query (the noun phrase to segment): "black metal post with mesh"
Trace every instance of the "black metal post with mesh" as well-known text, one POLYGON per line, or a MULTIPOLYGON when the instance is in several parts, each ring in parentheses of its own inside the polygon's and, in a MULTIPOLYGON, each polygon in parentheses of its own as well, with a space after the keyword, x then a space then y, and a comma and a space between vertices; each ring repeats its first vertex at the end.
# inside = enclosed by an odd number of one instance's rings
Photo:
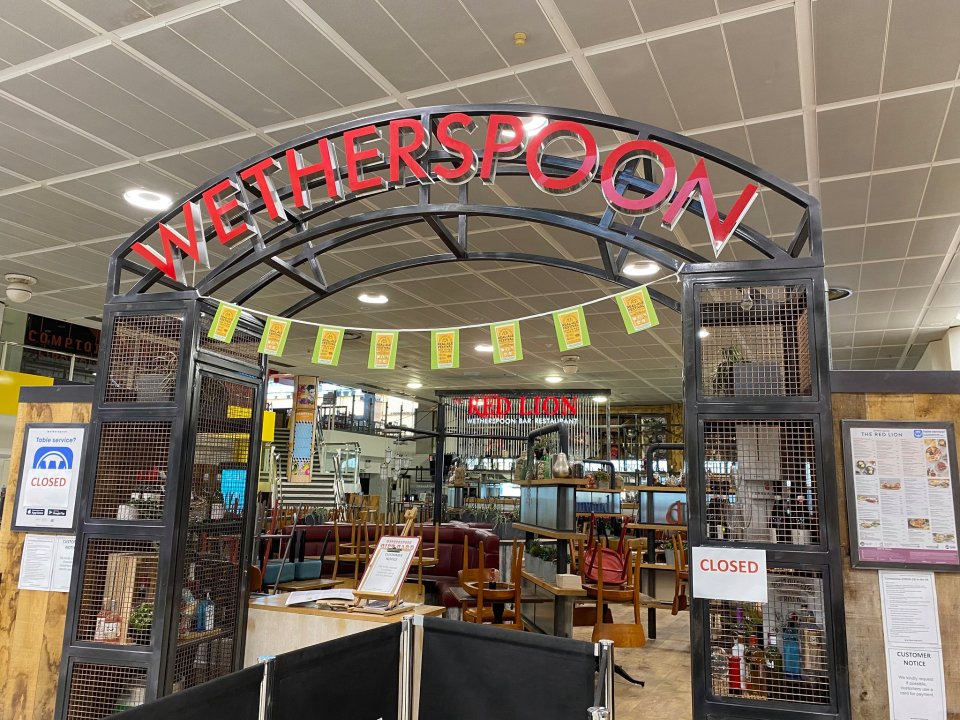
POLYGON ((207 339, 214 309, 192 296, 143 300, 106 305, 91 438, 83 470, 75 572, 67 614, 57 705, 57 720, 95 720, 231 672, 241 667, 247 595, 247 576, 255 516, 264 363, 257 351, 260 329, 253 318, 242 318, 230 345, 207 339))

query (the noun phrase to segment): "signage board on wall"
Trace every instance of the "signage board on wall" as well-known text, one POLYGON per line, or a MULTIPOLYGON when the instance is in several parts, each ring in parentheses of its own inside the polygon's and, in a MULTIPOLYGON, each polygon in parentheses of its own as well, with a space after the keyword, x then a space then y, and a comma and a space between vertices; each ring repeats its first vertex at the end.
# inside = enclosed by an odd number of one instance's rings
POLYGON ((855 568, 909 568, 960 571, 957 523, 960 507, 954 425, 947 422, 875 421, 843 420, 844 461, 852 563, 855 568))
POLYGON ((293 410, 291 414, 291 424, 288 476, 289 482, 300 483, 307 483, 311 482, 314 450, 318 379, 311 376, 296 376, 293 410))
POLYGON ((766 552, 762 550, 724 547, 692 547, 690 566, 692 573, 691 579, 693 596, 697 598, 766 603, 768 599, 766 552))
POLYGON ((43 317, 28 313, 24 335, 24 344, 28 346, 94 358, 99 355, 100 331, 96 329, 43 317))
POLYGON ((880 571, 879 576, 888 683, 889 715, 890 720, 947 720, 943 656, 935 578, 933 572, 910 572, 880 571))
POLYGON ((12 529, 16 531, 39 531, 58 532, 75 529, 76 501, 86 428, 85 424, 46 424, 32 423, 25 426, 20 472, 12 523, 12 529))

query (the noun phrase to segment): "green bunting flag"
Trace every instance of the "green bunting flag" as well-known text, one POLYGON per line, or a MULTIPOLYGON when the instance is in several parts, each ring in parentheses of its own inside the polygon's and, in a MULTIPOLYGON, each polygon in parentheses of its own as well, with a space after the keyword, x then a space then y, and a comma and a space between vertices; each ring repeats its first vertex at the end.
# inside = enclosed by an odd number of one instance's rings
POLYGON ((292 322, 291 320, 270 316, 266 320, 265 327, 263 332, 258 350, 262 354, 277 357, 282 356, 292 322))
POLYGON ((523 360, 521 337, 520 335, 519 320, 490 324, 491 340, 493 347, 493 359, 496 364, 523 360))
POLYGON ((616 300, 628 334, 632 334, 658 325, 659 321, 648 291, 647 287, 641 287, 618 294, 616 300))
POLYGON ((591 345, 589 334, 584 315, 583 306, 570 308, 553 313, 553 318, 558 341, 559 350, 563 352, 591 345))
POLYGON ((459 329, 454 329, 431 330, 431 369, 444 369, 459 368, 459 329))
POLYGON ((338 366, 345 331, 343 327, 323 326, 318 329, 312 357, 312 362, 319 365, 338 366))
POLYGON ((368 363, 368 369, 387 370, 394 370, 399 333, 395 331, 373 331, 371 335, 368 363))
POLYGON ((223 302, 220 302, 213 319, 207 336, 212 339, 227 343, 231 342, 241 314, 242 310, 239 306, 223 302))

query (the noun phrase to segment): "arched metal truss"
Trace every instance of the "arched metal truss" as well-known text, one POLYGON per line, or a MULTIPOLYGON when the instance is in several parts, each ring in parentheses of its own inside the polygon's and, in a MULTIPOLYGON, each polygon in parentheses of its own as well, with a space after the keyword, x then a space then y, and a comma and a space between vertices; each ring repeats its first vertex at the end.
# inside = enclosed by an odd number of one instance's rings
MULTIPOLYGON (((233 167, 180 199, 173 208, 153 218, 116 249, 111 258, 108 300, 130 299, 160 290, 216 295, 231 282, 263 266, 262 275, 228 300, 245 304, 276 281, 286 277, 302 286, 307 295, 279 313, 292 318, 322 299, 363 282, 411 268, 445 263, 487 261, 533 264, 574 271, 628 288, 638 283, 622 273, 628 254, 635 254, 672 271, 709 264, 714 271, 822 265, 819 205, 810 195, 751 164, 718 149, 649 125, 595 113, 527 105, 477 105, 469 106, 443 106, 397 111, 345 123, 287 142, 233 167), (471 203, 469 183, 457 186, 457 202, 434 202, 431 184, 421 185, 413 177, 375 192, 322 202, 298 214, 285 204, 286 220, 261 231, 261 235, 232 247, 229 258, 207 272, 193 288, 170 279, 158 270, 143 264, 130 248, 137 242, 149 244, 159 223, 176 224, 184 202, 197 201, 205 191, 225 178, 232 180, 247 208, 244 220, 263 224, 265 204, 256 185, 241 181, 240 172, 262 160, 312 146, 321 138, 335 139, 348 130, 371 125, 382 127, 395 119, 414 118, 430 129, 442 116, 456 112, 479 118, 498 112, 521 116, 539 114, 554 120, 572 120, 594 129, 612 130, 633 139, 648 139, 726 167, 797 205, 800 222, 785 247, 743 223, 733 232, 737 240, 753 249, 762 259, 719 263, 644 227, 644 216, 627 224, 608 206, 597 216, 552 209, 471 203), (495 217, 559 228, 592 238, 598 244, 601 265, 593 265, 560 256, 471 250, 469 217, 495 217), (325 279, 323 255, 379 232, 425 224, 449 251, 372 267, 331 284, 325 279), (331 213, 362 200, 410 186, 419 187, 418 202, 330 219, 331 213), (137 281, 121 293, 121 279, 131 272, 137 281), (456 220, 457 232, 450 230, 443 220, 456 220)), ((657 189, 651 162, 628 163, 615 179, 619 191, 649 195, 657 189)), ((547 172, 573 172, 580 161, 556 155, 544 155, 540 166, 547 172)), ((511 160, 500 160, 497 173, 499 177, 526 176, 525 154, 511 160)), ((436 164, 460 159, 441 150, 431 149, 419 161, 431 173, 436 164)), ((665 306, 679 311, 679 302, 652 288, 651 298, 665 306)), ((687 207, 695 216, 705 217, 701 203, 696 199, 687 207)), ((276 188, 281 201, 292 197, 291 186, 276 188)), ((367 173, 386 170, 386 161, 366 166, 367 173)), ((323 179, 317 178, 306 184, 311 190, 323 186, 323 179)), ((213 228, 205 229, 206 240, 214 240, 213 228)))

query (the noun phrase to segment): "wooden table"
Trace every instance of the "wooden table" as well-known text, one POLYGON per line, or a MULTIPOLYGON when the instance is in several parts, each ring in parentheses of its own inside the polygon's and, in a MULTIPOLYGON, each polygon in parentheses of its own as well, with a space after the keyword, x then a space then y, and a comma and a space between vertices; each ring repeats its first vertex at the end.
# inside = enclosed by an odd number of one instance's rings
POLYGON ((282 582, 277 586, 278 590, 285 592, 331 589, 343 584, 345 581, 340 579, 336 580, 315 578, 317 579, 307 579, 282 582))
POLYGON ((438 606, 416 605, 411 612, 385 616, 355 612, 322 610, 313 606, 286 606, 287 593, 254 598, 249 602, 244 661, 244 667, 256 664, 259 656, 276 655, 375 628, 380 624, 400 622, 403 618, 415 615, 436 617, 442 615, 446 608, 438 606))

